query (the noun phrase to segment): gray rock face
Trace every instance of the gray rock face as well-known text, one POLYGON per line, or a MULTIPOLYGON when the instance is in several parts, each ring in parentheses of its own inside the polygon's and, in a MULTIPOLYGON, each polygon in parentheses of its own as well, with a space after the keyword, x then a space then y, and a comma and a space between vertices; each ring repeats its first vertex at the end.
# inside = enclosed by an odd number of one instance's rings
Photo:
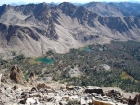
MULTIPOLYGON (((101 44, 108 43, 112 40, 117 40, 121 41, 134 40, 140 41, 140 35, 139 37, 140 29, 140 19, 138 16, 130 17, 103 17, 96 14, 81 6, 79 7, 67 2, 64 2, 57 6, 51 6, 45 3, 37 4, 33 4, 18 6, 14 6, 6 5, 0 6, 0 43, 1 41, 0 48, 0 53, 5 54, 6 51, 16 51, 17 55, 22 53, 27 56, 38 56, 43 54, 47 51, 51 49, 58 53, 63 53, 68 52, 70 48, 76 48, 84 45, 100 43, 101 44)), ((107 6, 110 10, 110 7, 116 10, 118 9, 111 6, 107 6)))
POLYGON ((110 17, 108 16, 112 17, 116 17, 131 16, 136 16, 140 14, 140 10, 139 8, 140 4, 139 3, 123 2, 118 3, 112 2, 108 3, 100 2, 92 2, 88 3, 83 5, 83 6, 91 11, 100 15, 103 16, 110 17))

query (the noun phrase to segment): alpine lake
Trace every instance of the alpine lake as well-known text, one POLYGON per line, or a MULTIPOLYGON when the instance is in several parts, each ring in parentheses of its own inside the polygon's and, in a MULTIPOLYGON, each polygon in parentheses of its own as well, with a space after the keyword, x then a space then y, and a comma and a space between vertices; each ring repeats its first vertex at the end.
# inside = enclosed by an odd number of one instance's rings
POLYGON ((43 63, 50 64, 55 63, 53 62, 55 61, 50 58, 46 58, 40 57, 35 59, 37 60, 35 61, 43 63))

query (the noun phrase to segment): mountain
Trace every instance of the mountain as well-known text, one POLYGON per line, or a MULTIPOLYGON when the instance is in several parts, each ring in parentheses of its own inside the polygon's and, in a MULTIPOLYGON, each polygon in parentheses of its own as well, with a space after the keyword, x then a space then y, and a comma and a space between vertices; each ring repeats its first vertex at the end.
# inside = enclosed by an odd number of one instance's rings
POLYGON ((47 3, 46 1, 46 4, 58 6, 60 3, 59 2, 57 3, 53 2, 47 3))
POLYGON ((16 3, 12 3, 9 5, 13 6, 17 6, 29 4, 23 1, 21 1, 16 3))
POLYGON ((132 12, 140 12, 140 8, 138 7, 140 7, 140 3, 136 3, 126 2, 122 2, 118 3, 111 3, 124 10, 126 10, 132 12))
POLYGON ((103 16, 119 17, 122 16, 120 17, 125 16, 135 16, 140 15, 140 4, 138 3, 122 2, 118 3, 112 2, 108 3, 102 2, 91 2, 89 3, 83 5, 83 6, 91 11, 100 15, 103 16))
POLYGON ((131 40, 135 40, 140 41, 140 16, 122 17, 103 17, 89 10, 82 6, 77 6, 67 2, 65 2, 58 5, 52 5, 44 3, 36 4, 31 4, 18 6, 14 6, 6 5, 0 6, 0 53, 7 53, 12 51, 16 51, 18 53, 22 53, 28 56, 38 56, 43 54, 47 51, 51 49, 58 53, 63 53, 68 52, 70 48, 77 48, 84 45, 100 43, 101 44, 108 43, 112 40, 118 40, 122 41, 131 40))
POLYGON ((84 4, 80 3, 71 3, 77 6, 82 6, 84 4))
POLYGON ((96 13, 101 16, 113 16, 111 17, 115 16, 113 17, 118 16, 116 17, 124 16, 125 12, 125 11, 122 10, 116 6, 117 5, 107 3, 99 2, 92 2, 85 4, 84 7, 95 13, 96 13))

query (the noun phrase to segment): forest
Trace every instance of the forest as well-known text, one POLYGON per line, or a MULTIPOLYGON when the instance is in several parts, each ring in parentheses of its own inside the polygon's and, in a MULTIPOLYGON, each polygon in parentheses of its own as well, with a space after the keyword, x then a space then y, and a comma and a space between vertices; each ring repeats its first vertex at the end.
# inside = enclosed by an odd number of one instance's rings
POLYGON ((38 58, 48 58, 53 60, 53 62, 52 63, 48 63, 37 61, 37 58, 28 57, 25 57, 22 53, 21 55, 17 55, 15 51, 11 52, 14 59, 10 59, 6 60, 0 59, 0 69, 6 69, 9 73, 12 66, 15 65, 19 66, 24 73, 26 80, 28 80, 28 74, 33 71, 39 77, 37 78, 42 78, 51 77, 53 81, 58 81, 62 83, 66 83, 69 85, 87 86, 92 85, 92 86, 109 87, 119 87, 124 90, 126 91, 133 92, 133 91, 140 92, 140 42, 129 41, 125 42, 112 41, 110 44, 103 44, 105 45, 96 44, 82 47, 78 49, 69 49, 71 50, 67 53, 63 54, 58 54, 51 50, 45 53, 45 54, 38 58))

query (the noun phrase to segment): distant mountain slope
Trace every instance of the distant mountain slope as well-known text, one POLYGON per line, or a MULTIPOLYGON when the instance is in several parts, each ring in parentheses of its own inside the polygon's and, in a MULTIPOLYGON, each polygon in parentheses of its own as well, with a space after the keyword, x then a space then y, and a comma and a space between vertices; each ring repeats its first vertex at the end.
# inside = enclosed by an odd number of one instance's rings
POLYGON ((91 11, 100 15, 103 16, 119 17, 122 16, 136 16, 140 14, 140 4, 136 3, 123 2, 117 3, 112 2, 108 3, 100 2, 91 2, 89 3, 83 5, 83 6, 91 11))
POLYGON ((27 56, 38 56, 43 54, 50 49, 54 50, 58 53, 63 53, 67 52, 71 48, 77 48, 84 45, 96 43, 100 43, 101 44, 110 42, 110 40, 122 40, 120 41, 129 40, 140 40, 140 19, 138 16, 132 17, 102 17, 97 14, 92 12, 85 8, 81 6, 77 7, 77 6, 67 2, 63 2, 57 6, 44 3, 38 4, 33 4, 18 6, 14 6, 4 5, 0 7, 0 52, 4 52, 15 51, 19 53, 23 53, 27 56))
POLYGON ((140 12, 140 3, 136 3, 126 2, 122 2, 118 3, 111 3, 124 10, 126 10, 132 12, 140 12))

